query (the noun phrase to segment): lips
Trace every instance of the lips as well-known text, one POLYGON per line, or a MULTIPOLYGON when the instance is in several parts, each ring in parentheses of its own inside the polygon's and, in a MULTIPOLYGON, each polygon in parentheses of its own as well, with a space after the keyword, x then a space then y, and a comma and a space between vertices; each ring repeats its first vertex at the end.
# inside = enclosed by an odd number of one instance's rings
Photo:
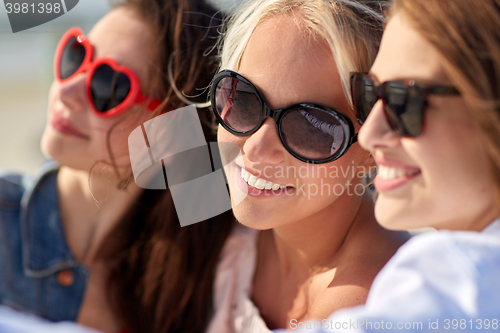
POLYGON ((381 154, 375 154, 375 160, 379 166, 377 175, 374 180, 375 189, 380 192, 386 192, 400 187, 407 183, 414 178, 421 174, 421 170, 418 168, 397 160, 388 158, 381 154))
POLYGON ((62 117, 59 113, 55 112, 53 112, 52 117, 50 121, 51 126, 57 131, 62 134, 66 136, 69 136, 84 139, 89 139, 89 137, 80 131, 75 127, 66 119, 62 117))

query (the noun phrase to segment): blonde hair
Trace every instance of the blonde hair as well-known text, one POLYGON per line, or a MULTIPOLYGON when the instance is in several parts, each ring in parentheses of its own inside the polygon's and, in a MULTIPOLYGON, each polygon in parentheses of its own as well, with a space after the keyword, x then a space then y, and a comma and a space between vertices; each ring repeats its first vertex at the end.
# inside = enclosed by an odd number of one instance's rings
POLYGON ((395 0, 394 6, 391 10, 393 14, 401 11, 412 27, 437 50, 443 58, 443 65, 449 77, 460 92, 471 111, 472 116, 481 129, 481 134, 490 159, 492 173, 497 189, 498 202, 500 205, 500 0, 483 0, 479 1, 461 0, 395 0))
POLYGON ((356 71, 367 72, 371 66, 377 53, 383 30, 384 17, 382 12, 389 2, 384 0, 373 1, 351 0, 255 0, 245 4, 229 19, 220 54, 220 68, 238 71, 241 59, 250 38, 257 26, 266 21, 279 16, 292 15, 301 23, 301 27, 312 36, 318 36, 324 39, 331 49, 341 80, 343 89, 348 100, 352 107, 349 77, 351 72, 356 71))

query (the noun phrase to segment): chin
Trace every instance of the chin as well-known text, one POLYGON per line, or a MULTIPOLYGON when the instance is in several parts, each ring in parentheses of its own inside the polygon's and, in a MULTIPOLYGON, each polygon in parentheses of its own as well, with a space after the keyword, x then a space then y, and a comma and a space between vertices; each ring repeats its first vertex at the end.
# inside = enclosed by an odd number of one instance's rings
POLYGON ((258 230, 267 230, 276 228, 286 224, 290 222, 289 219, 287 222, 286 218, 280 220, 280 216, 271 216, 263 212, 252 209, 251 210, 243 209, 233 208, 233 214, 238 222, 243 225, 250 228, 258 230))
POLYGON ((42 152, 45 157, 54 160, 60 164, 58 157, 64 155, 63 150, 64 152, 64 143, 57 139, 53 133, 51 133, 51 129, 46 128, 42 136, 40 147, 42 152))
POLYGON ((241 207, 245 204, 241 202, 239 207, 232 205, 233 209, 233 214, 238 222, 243 225, 250 228, 260 230, 267 230, 275 227, 269 223, 269 220, 264 217, 261 217, 260 214, 253 209, 246 209, 246 207, 241 207))
POLYGON ((41 148, 42 152, 45 157, 53 160, 61 166, 66 166, 75 169, 80 170, 89 171, 92 164, 80 153, 78 149, 76 149, 62 140, 55 137, 46 131, 42 137, 41 144, 41 148))
POLYGON ((262 230, 269 229, 267 228, 262 228, 263 222, 256 219, 254 215, 249 212, 242 212, 240 209, 234 208, 235 206, 233 205, 233 214, 237 221, 241 224, 247 227, 255 229, 262 230))
MULTIPOLYGON (((381 202, 379 197, 375 205, 375 217, 378 223, 384 228, 389 230, 402 231, 424 227, 424 225, 416 225, 419 223, 415 223, 415 217, 418 217, 418 214, 412 216, 408 210, 403 208, 397 208, 394 203, 390 205, 385 205, 381 202)), ((425 217, 423 217, 418 220, 422 221, 426 221, 425 217)))

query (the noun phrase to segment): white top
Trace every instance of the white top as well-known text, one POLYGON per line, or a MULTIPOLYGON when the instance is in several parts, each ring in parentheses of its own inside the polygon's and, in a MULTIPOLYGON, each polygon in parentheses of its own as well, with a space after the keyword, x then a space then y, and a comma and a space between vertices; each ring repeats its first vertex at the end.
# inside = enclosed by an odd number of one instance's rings
POLYGON ((255 270, 257 254, 257 241, 258 231, 238 224, 234 229, 226 242, 221 254, 221 260, 217 266, 214 289, 214 314, 206 333, 271 333, 264 321, 261 317, 257 308, 250 299, 253 278, 255 270))
POLYGON ((500 219, 497 219, 481 232, 463 231, 440 231, 415 236, 402 246, 376 277, 370 291, 365 305, 338 311, 321 323, 294 323, 290 327, 293 332, 313 333, 328 332, 378 332, 391 330, 409 332, 500 332, 500 219))

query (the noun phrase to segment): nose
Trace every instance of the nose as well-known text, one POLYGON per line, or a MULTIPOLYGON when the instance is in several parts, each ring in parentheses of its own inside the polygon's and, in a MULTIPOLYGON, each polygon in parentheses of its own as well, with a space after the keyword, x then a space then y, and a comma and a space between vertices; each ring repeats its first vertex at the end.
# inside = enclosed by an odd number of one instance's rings
POLYGON ((276 122, 271 118, 267 117, 261 127, 247 138, 243 146, 243 151, 251 162, 255 162, 273 164, 278 164, 283 161, 286 155, 286 150, 281 142, 278 134, 276 122))
POLYGON ((362 148, 372 152, 377 149, 392 148, 396 147, 400 142, 400 137, 395 134, 390 127, 387 121, 383 110, 384 106, 382 100, 379 100, 372 109, 368 117, 360 129, 358 135, 358 140, 362 148))
POLYGON ((70 110, 74 112, 81 112, 85 110, 89 105, 86 95, 85 88, 85 73, 83 73, 78 75, 63 82, 59 82, 58 92, 61 102, 70 110))

